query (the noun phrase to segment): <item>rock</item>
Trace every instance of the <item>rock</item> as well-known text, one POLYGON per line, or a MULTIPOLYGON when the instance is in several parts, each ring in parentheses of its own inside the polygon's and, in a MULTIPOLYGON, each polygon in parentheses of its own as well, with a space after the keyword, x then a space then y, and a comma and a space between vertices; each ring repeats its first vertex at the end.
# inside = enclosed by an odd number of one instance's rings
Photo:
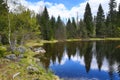
POLYGON ((9 59, 1 58, 0 61, 0 63, 9 63, 11 61, 9 59))
POLYGON ((39 73, 39 69, 33 66, 28 66, 27 69, 28 73, 32 74, 35 73, 39 73))
POLYGON ((39 48, 34 48, 33 51, 37 53, 46 53, 45 49, 41 48, 43 47, 37 47, 39 48))
POLYGON ((17 49, 17 51, 21 53, 25 53, 26 52, 26 48, 23 46, 19 46, 17 49))
POLYGON ((18 57, 19 58, 24 58, 24 55, 23 54, 19 54, 18 57))
POLYGON ((55 80, 60 80, 58 76, 55 76, 55 80))
POLYGON ((10 55, 6 55, 5 58, 12 60, 16 60, 17 58, 15 54, 8 54, 10 55))
POLYGON ((36 58, 35 57, 35 62, 40 62, 40 59, 36 58))
POLYGON ((23 54, 19 54, 17 57, 15 54, 8 54, 10 55, 6 55, 5 58, 11 60, 21 60, 19 59, 24 58, 24 55, 23 54))

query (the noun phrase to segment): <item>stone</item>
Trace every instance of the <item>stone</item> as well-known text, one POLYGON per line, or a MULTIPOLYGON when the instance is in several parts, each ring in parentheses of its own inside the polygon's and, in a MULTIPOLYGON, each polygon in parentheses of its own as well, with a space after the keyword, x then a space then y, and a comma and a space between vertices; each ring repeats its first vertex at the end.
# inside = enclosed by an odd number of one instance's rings
POLYGON ((45 49, 41 48, 43 47, 37 47, 39 48, 34 48, 33 51, 37 53, 46 53, 45 49))
POLYGON ((36 58, 35 57, 35 62, 40 62, 40 59, 36 58))
POLYGON ((8 54, 10 55, 6 55, 5 58, 12 60, 16 60, 17 58, 15 54, 8 54))
POLYGON ((17 52, 18 51, 21 53, 25 53, 26 52, 26 48, 24 46, 20 46, 17 48, 17 52))
POLYGON ((19 58, 24 58, 24 55, 23 54, 19 54, 18 57, 19 58))
POLYGON ((39 69, 33 66, 28 66, 27 69, 28 73, 32 74, 35 73, 39 73, 39 69))

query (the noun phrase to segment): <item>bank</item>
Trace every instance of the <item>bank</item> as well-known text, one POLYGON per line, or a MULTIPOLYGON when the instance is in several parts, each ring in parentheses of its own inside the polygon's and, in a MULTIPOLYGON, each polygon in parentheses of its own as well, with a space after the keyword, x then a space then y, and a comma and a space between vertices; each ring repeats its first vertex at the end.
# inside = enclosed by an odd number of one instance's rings
POLYGON ((57 40, 28 40, 26 44, 26 46, 30 46, 33 45, 31 46, 40 45, 41 46, 45 43, 52 43, 61 42, 65 42, 78 41, 119 41, 120 39, 120 38, 80 38, 78 39, 71 39, 57 40))
MULTIPOLYGON (((55 74, 51 72, 53 71, 48 70, 47 71, 41 63, 40 60, 34 57, 34 55, 37 54, 29 49, 27 49, 27 51, 22 55, 24 55, 23 57, 18 59, 18 58, 11 60, 6 58, 6 55, 12 54, 11 52, 7 52, 6 50, 6 46, 0 46, 0 54, 4 53, 0 59, 0 80, 61 80, 55 75, 53 75, 55 74)), ((20 54, 14 54, 17 56, 20 54)))

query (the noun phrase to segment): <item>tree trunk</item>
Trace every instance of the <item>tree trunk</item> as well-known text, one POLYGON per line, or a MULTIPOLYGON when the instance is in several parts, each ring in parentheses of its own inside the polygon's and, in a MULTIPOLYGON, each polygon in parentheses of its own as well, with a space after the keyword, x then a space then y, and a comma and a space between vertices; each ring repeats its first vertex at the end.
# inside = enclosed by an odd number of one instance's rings
POLYGON ((12 41, 11 38, 11 28, 10 24, 11 26, 10 21, 10 17, 8 13, 8 31, 9 29, 8 35, 8 39, 11 51, 14 52, 15 48, 15 41, 12 41))

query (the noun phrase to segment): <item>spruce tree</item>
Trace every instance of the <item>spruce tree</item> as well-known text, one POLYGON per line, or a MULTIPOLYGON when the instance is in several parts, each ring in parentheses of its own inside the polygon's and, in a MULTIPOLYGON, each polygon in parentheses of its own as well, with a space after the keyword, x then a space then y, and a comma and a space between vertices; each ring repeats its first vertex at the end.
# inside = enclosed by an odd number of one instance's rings
POLYGON ((43 13, 42 14, 38 14, 37 17, 38 22, 40 26, 41 34, 43 39, 48 40, 50 40, 50 36, 49 35, 50 32, 49 29, 50 31, 49 27, 50 29, 49 24, 49 17, 48 12, 46 7, 45 6, 43 13))
POLYGON ((89 37, 93 37, 94 35, 94 28, 93 23, 92 19, 93 21, 91 10, 89 3, 87 3, 86 6, 84 16, 84 22, 86 26, 87 31, 86 29, 87 32, 87 36, 89 37))
POLYGON ((7 27, 6 23, 7 17, 6 18, 7 14, 7 10, 6 5, 5 5, 3 0, 0 0, 0 33, 2 33, 2 31, 3 31, 5 27, 7 27))
POLYGON ((7 33, 8 21, 8 11, 7 4, 3 1, 5 0, 0 0, 0 43, 2 40, 2 43, 6 43, 7 42, 7 38, 5 37, 7 37, 7 33))
POLYGON ((103 9, 101 4, 100 3, 98 10, 96 20, 96 33, 97 37, 101 37, 105 36, 105 28, 106 30, 105 23, 105 17, 103 9))
POLYGON ((120 3, 119 5, 117 15, 117 26, 120 27, 120 3))
POLYGON ((117 37, 120 37, 120 3, 118 7, 117 18, 117 32, 116 30, 117 34, 117 37))
POLYGON ((57 40, 61 40, 65 39, 66 35, 65 37, 65 30, 64 23, 62 21, 60 16, 58 16, 56 24, 56 28, 55 37, 57 40))
POLYGON ((72 33, 72 38, 76 38, 77 26, 74 18, 72 18, 72 31, 71 29, 72 33))
POLYGON ((66 25, 66 34, 68 39, 71 38, 71 30, 72 24, 70 19, 68 19, 68 21, 66 25))
POLYGON ((50 34, 51 40, 54 39, 55 39, 55 32, 56 22, 54 17, 52 16, 50 20, 50 34))
POLYGON ((78 37, 82 38, 86 38, 87 36, 87 34, 85 24, 83 20, 81 19, 79 23, 79 26, 77 32, 77 37, 80 38, 78 37))
POLYGON ((66 28, 67 32, 66 30, 67 34, 67 38, 76 38, 77 34, 77 26, 74 18, 72 18, 72 23, 70 19, 69 18, 66 26, 66 28))
POLYGON ((116 23, 116 7, 117 5, 115 0, 110 0, 109 5, 109 10, 107 18, 107 24, 108 30, 107 30, 109 37, 115 37, 117 35, 116 30, 117 30, 116 23))

